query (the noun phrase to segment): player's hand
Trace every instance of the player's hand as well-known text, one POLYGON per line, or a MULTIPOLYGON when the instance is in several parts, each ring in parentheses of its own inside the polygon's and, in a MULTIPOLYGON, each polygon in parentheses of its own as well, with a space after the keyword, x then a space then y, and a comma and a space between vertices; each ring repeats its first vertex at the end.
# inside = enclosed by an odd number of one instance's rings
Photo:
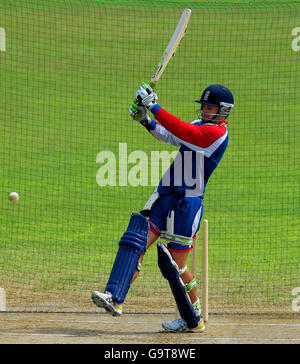
POLYGON ((151 110, 156 104, 156 102, 158 98, 156 94, 150 86, 150 85, 144 82, 143 83, 142 85, 141 85, 136 93, 136 97, 139 105, 144 106, 149 110, 151 111, 151 110))
POLYGON ((137 99, 134 99, 133 102, 128 110, 131 117, 136 121, 140 123, 145 126, 145 125, 149 125, 151 123, 151 119, 147 112, 146 108, 143 106, 139 106, 137 103, 137 99))

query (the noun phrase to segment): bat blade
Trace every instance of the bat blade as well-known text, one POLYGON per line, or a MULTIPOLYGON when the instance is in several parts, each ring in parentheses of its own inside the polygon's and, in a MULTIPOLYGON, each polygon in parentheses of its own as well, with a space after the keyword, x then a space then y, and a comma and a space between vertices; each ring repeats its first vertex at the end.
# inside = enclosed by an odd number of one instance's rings
POLYGON ((191 9, 184 9, 176 28, 166 48, 158 65, 157 66, 155 71, 151 79, 150 85, 153 89, 161 77, 167 65, 170 61, 172 57, 175 53, 183 37, 184 37, 191 14, 191 9))

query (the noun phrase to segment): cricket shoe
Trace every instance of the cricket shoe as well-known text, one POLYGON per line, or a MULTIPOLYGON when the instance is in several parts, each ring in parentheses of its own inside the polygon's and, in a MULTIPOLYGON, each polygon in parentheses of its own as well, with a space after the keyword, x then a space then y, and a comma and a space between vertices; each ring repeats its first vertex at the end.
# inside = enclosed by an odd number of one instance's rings
POLYGON ((113 300, 112 296, 110 292, 106 292, 102 293, 97 291, 93 291, 95 292, 92 292, 91 298, 95 305, 101 308, 103 308, 113 316, 121 316, 122 314, 122 306, 123 305, 114 303, 113 300))
POLYGON ((200 314, 199 318, 199 322, 197 327, 193 328, 189 328, 185 320, 182 318, 172 321, 167 321, 162 323, 162 327, 167 331, 170 332, 196 332, 200 333, 204 331, 205 331, 205 326, 204 321, 202 316, 200 314))

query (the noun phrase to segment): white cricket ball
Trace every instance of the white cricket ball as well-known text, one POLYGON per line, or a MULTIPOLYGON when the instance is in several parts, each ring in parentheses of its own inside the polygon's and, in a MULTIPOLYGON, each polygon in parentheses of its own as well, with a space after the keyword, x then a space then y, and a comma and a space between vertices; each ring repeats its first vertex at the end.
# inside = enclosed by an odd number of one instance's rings
POLYGON ((19 194, 16 192, 11 192, 8 197, 9 200, 13 203, 17 202, 19 199, 19 194))

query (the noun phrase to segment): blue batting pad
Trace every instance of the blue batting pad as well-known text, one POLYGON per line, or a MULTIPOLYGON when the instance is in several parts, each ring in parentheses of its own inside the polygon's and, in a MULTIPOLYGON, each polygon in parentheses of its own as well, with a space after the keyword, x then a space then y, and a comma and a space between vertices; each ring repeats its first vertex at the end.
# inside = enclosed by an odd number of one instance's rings
POLYGON ((114 302, 119 303, 123 303, 127 294, 132 279, 137 266, 140 255, 146 250, 149 226, 148 220, 140 214, 133 213, 131 217, 128 227, 121 239, 119 243, 119 248, 114 263, 107 285, 105 290, 110 292, 112 294, 114 302))
POLYGON ((194 310, 188 297, 186 293, 178 273, 176 265, 167 249, 164 244, 158 242, 157 246, 158 252, 158 265, 164 278, 168 280, 169 284, 177 305, 180 314, 182 318, 186 321, 189 328, 194 328, 198 326, 199 321, 196 317, 194 310))

